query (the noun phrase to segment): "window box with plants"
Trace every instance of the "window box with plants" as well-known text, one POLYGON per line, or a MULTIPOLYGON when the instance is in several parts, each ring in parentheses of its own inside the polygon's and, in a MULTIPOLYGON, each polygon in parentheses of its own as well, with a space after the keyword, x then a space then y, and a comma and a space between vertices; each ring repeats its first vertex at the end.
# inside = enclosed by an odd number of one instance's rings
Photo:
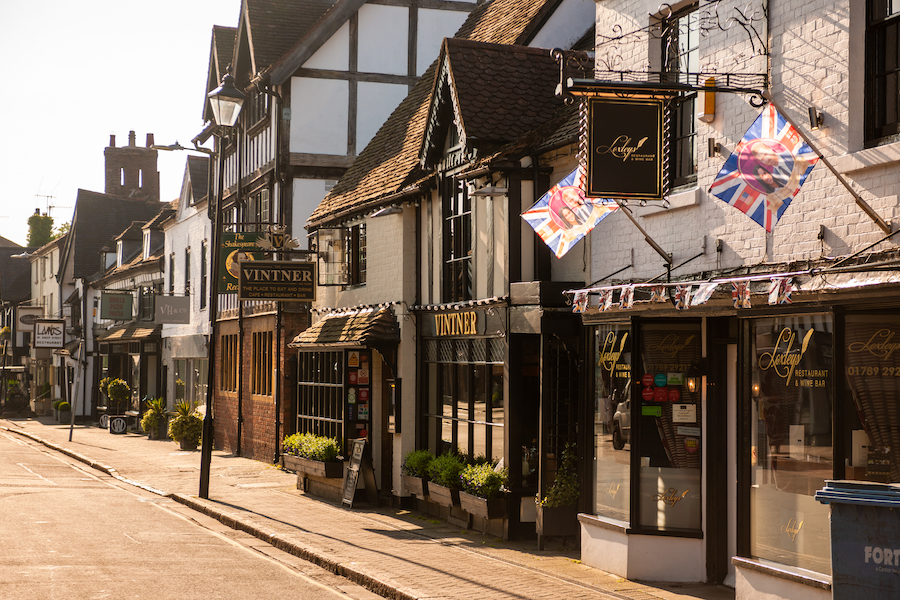
POLYGON ((428 468, 430 464, 434 459, 433 454, 428 450, 423 450, 410 451, 404 458, 401 468, 403 483, 406 491, 420 499, 424 500, 428 495, 428 468))
POLYGON ((338 479, 343 477, 343 471, 344 467, 340 441, 336 439, 310 433, 296 433, 284 438, 283 443, 284 452, 282 456, 284 468, 308 475, 330 479, 338 479))
POLYGON ((428 467, 428 491, 430 500, 442 506, 451 508, 460 506, 460 490, 461 486, 460 475, 465 467, 463 459, 454 454, 444 454, 433 459, 428 467))
POLYGON ((463 489, 460 493, 461 508, 473 516, 488 519, 506 518, 507 514, 507 502, 504 491, 507 479, 507 471, 494 466, 488 462, 466 466, 460 474, 463 489))
POLYGON ((140 421, 141 427, 151 440, 159 440, 167 438, 168 425, 167 420, 167 410, 166 402, 164 398, 147 399, 146 405, 146 409, 140 421))
POLYGON ((179 443, 181 450, 196 450, 201 440, 203 424, 200 414, 196 412, 191 404, 185 401, 181 401, 176 404, 174 413, 168 424, 168 434, 171 439, 179 443))
POLYGON ((561 537, 578 535, 579 525, 577 517, 580 488, 577 478, 577 459, 575 447, 567 444, 561 455, 560 466, 556 473, 556 477, 543 499, 536 497, 536 505, 537 513, 536 528, 539 549, 543 549, 544 537, 561 536, 561 537))

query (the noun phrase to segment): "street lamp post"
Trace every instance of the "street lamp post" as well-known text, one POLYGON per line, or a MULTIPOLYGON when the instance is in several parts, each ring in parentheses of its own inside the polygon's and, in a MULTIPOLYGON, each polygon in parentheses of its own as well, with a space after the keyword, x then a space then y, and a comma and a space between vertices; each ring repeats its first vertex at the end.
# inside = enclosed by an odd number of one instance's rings
MULTIPOLYGON (((215 365, 217 338, 218 276, 220 265, 220 249, 222 230, 222 210, 224 175, 224 153, 220 136, 217 149, 218 167, 218 187, 215 198, 215 206, 212 217, 211 270, 213 275, 209 291, 209 319, 208 370, 205 411, 202 434, 200 480, 199 497, 208 500, 210 468, 212 449, 213 428, 212 409, 214 394, 216 369, 215 365)), ((220 86, 208 94, 214 121, 219 127, 231 128, 236 125, 242 105, 247 96, 235 87, 233 77, 227 73, 223 78, 220 86)))

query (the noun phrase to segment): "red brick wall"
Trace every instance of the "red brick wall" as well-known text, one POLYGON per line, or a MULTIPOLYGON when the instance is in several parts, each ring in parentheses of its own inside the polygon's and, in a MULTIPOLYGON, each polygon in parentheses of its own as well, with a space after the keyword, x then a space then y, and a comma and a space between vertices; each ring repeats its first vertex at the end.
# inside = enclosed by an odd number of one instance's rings
MULTIPOLYGON (((287 347, 294 337, 308 325, 308 315, 304 313, 283 313, 282 320, 281 378, 272 384, 281 387, 280 426, 276 440, 275 396, 259 396, 251 394, 252 333, 256 331, 275 331, 275 314, 268 314, 244 317, 243 328, 243 353, 241 357, 242 381, 242 411, 243 421, 240 444, 240 452, 242 456, 271 463, 282 438, 295 428, 294 402, 296 375, 294 368, 296 351, 287 347)), ((217 340, 214 407, 215 448, 234 453, 238 452, 238 406, 239 400, 237 392, 222 392, 219 388, 222 345, 217 340)), ((237 318, 219 322, 219 335, 236 335, 240 329, 237 318)), ((273 363, 276 357, 273 347, 273 363)))

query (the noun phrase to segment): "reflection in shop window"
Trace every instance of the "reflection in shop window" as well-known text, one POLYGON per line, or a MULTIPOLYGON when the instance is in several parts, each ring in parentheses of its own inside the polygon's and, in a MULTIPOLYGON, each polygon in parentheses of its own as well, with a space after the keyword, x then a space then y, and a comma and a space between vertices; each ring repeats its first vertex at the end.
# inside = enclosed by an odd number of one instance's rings
POLYGON ((760 319, 753 322, 751 331, 753 363, 750 382, 752 405, 750 456, 752 475, 750 494, 751 507, 750 550, 752 556, 822 573, 830 573, 829 507, 814 500, 814 495, 833 474, 832 415, 833 331, 831 315, 804 315, 793 317, 760 319))
POLYGON ((631 332, 629 323, 612 323, 598 326, 595 331, 594 346, 595 396, 594 407, 594 427, 593 506, 596 514, 625 522, 629 521, 630 490, 631 418, 631 332))

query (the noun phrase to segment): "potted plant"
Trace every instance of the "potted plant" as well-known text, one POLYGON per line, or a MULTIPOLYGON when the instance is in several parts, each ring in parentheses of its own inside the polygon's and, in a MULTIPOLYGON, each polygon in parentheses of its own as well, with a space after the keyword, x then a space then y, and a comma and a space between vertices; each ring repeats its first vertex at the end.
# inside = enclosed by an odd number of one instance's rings
POLYGON ((548 536, 575 536, 578 532, 577 507, 580 495, 580 488, 577 476, 577 457, 574 445, 567 444, 561 454, 560 464, 554 480, 543 499, 536 497, 537 518, 536 525, 539 548, 543 550, 543 537, 548 536))
POLYGON ((168 424, 168 434, 171 439, 178 442, 182 450, 196 450, 201 439, 203 423, 201 417, 193 408, 191 404, 185 401, 181 401, 176 404, 174 413, 168 424))
POLYGON ((64 401, 61 399, 54 399, 51 404, 53 412, 54 420, 59 421, 59 405, 64 401))
POLYGON ((463 489, 460 493, 460 502, 463 509, 474 516, 488 519, 505 518, 507 514, 507 503, 504 494, 505 485, 507 480, 507 470, 499 468, 489 463, 482 463, 466 466, 460 475, 463 489))
POLYGON ((148 434, 149 439, 154 440, 162 439, 166 436, 167 426, 167 408, 165 398, 151 398, 146 401, 147 408, 142 417, 140 422, 142 430, 148 434))
POLYGON ((107 393, 112 405, 110 409, 111 414, 121 414, 123 405, 127 401, 130 396, 130 388, 126 382, 119 378, 113 378, 107 384, 107 393))
POLYGON ((2 326, 4 327, 0 327, 0 340, 6 340, 10 338, 10 333, 11 331, 9 326, 2 326))
POLYGON ((71 411, 71 407, 69 403, 65 401, 60 401, 57 408, 58 414, 58 422, 62 423, 66 423, 70 422, 71 411))
POLYGON ((401 467, 402 477, 405 489, 411 494, 421 499, 425 499, 428 493, 427 487, 428 483, 428 466, 435 459, 430 450, 423 449, 409 452, 404 458, 401 467))
POLYGON ((341 454, 341 445, 338 439, 311 433, 296 433, 283 438, 283 461, 284 467, 297 472, 327 478, 343 478, 343 458, 341 454))
POLYGON ((460 506, 459 493, 461 486, 460 475, 465 465, 463 459, 455 454, 449 453, 434 458, 428 466, 428 477, 429 481, 428 488, 430 499, 438 504, 447 507, 460 506))

